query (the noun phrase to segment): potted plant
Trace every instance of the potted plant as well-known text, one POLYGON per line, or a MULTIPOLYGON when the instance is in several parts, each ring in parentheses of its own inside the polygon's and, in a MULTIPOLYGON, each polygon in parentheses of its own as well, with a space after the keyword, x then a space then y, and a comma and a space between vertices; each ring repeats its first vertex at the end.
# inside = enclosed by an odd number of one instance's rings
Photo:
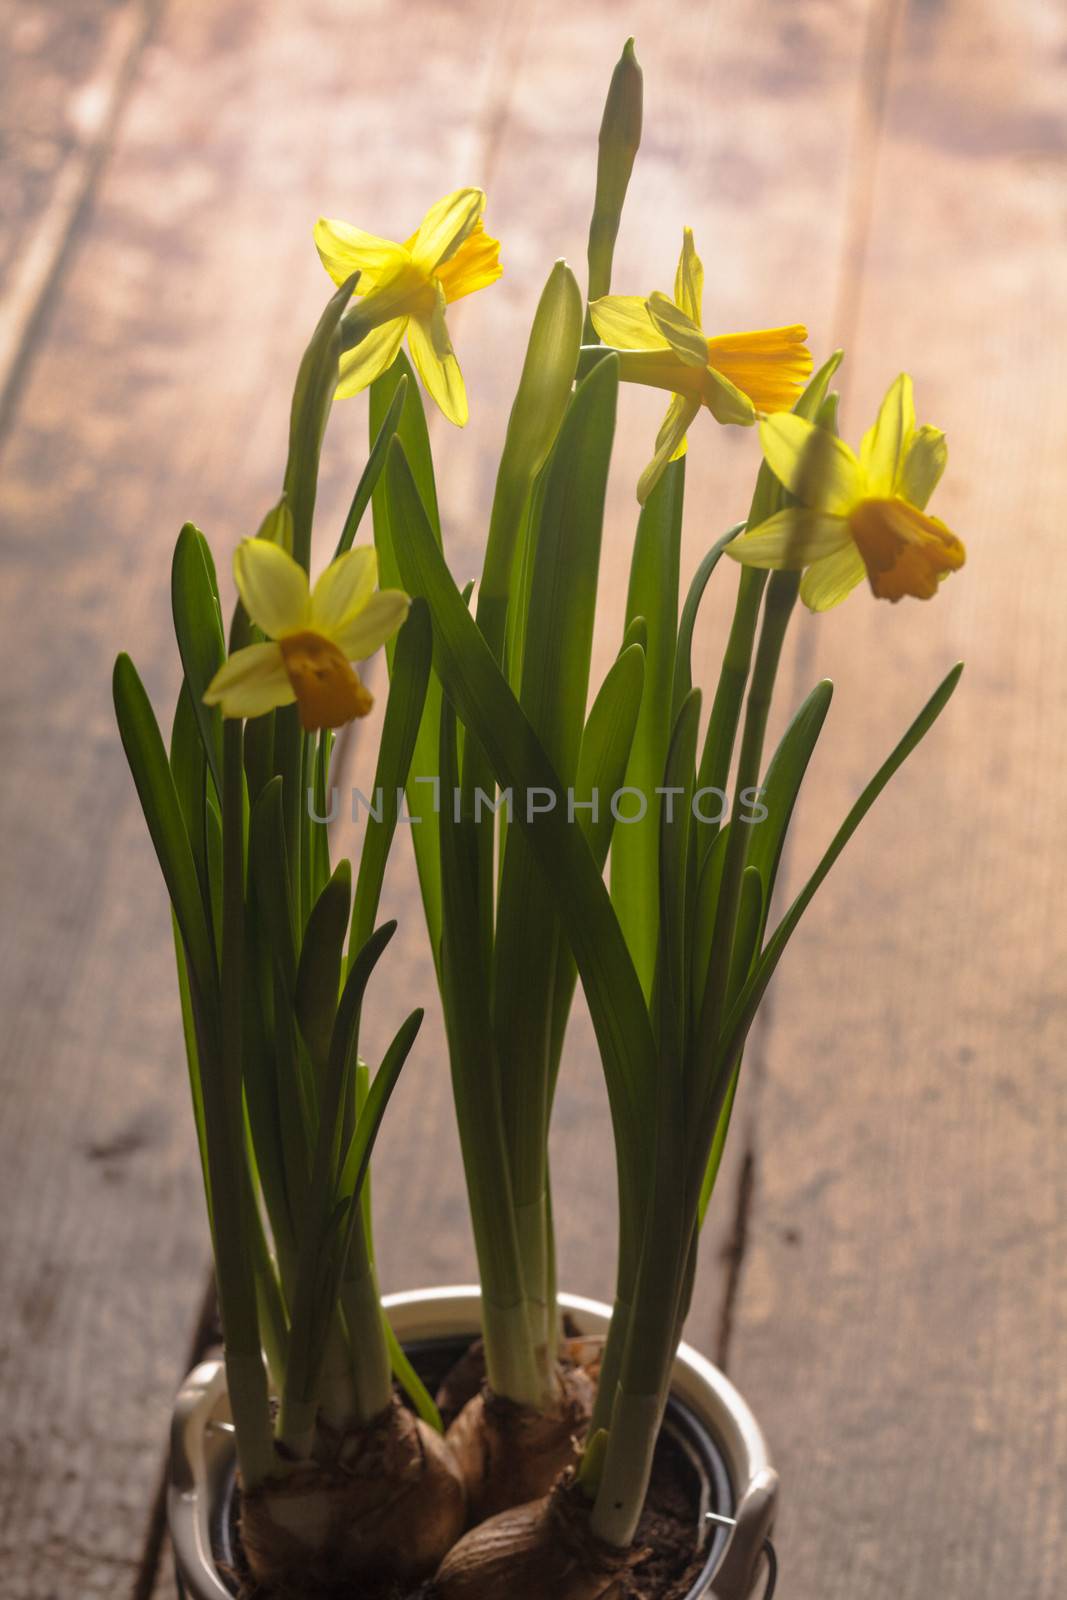
POLYGON ((174 618, 184 674, 168 759, 135 670, 121 657, 114 678, 120 728, 173 905, 182 1006, 217 1268, 226 1357, 193 1373, 176 1408, 170 1527, 189 1594, 222 1596, 229 1568, 265 1593, 415 1595, 447 1600, 747 1595, 774 1510, 775 1480, 758 1427, 735 1390, 681 1340, 702 1226, 722 1157, 747 1036, 777 964, 811 899, 871 805, 944 708, 962 669, 950 671, 856 801, 802 891, 778 920, 771 902, 790 819, 833 692, 822 682, 802 702, 768 762, 764 748, 779 659, 798 598, 819 613, 865 580, 880 599, 929 598, 965 558, 960 540, 924 509, 945 465, 944 435, 915 421, 910 379, 898 377, 857 454, 837 436, 836 355, 814 372, 801 325, 721 336, 702 323, 703 268, 686 229, 672 294, 612 295, 613 249, 641 129, 641 77, 630 41, 615 71, 604 112, 585 298, 564 262, 553 267, 537 310, 503 448, 478 594, 458 589, 444 555, 425 417, 404 339, 430 397, 459 425, 468 407, 446 324, 449 302, 492 284, 501 270, 479 189, 445 196, 404 245, 323 219, 315 243, 337 286, 298 373, 283 498, 234 558, 240 603, 225 652, 211 554, 195 529, 183 529, 174 560, 174 618), (374 929, 388 848, 406 804, 443 1007, 481 1287, 378 1299, 365 1179, 376 1131, 421 1019, 411 1014, 372 1079, 357 1053, 363 994, 392 929, 374 929), (610 1102, 620 1196, 617 1291, 611 1310, 557 1291, 547 1146, 570 1007, 580 978, 593 1019, 610 1102), (636 482, 640 509, 621 646, 601 685, 589 695, 605 489, 621 382, 659 386, 671 397, 651 460, 636 482), (686 438, 704 409, 721 425, 758 425, 763 457, 748 515, 708 549, 679 605, 686 438), (329 863, 331 730, 367 710, 370 699, 351 664, 386 643, 391 683, 359 872, 329 863), (333 560, 312 589, 307 579, 319 454, 332 398, 370 388, 371 449, 333 560), (690 648, 705 587, 740 566, 735 611, 705 728, 690 648), (371 505, 375 550, 353 543, 371 505))

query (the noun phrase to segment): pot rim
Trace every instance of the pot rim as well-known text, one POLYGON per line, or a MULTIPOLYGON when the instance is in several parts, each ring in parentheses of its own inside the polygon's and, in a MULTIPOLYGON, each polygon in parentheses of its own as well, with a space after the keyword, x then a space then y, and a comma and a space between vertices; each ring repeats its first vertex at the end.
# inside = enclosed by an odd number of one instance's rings
MULTIPOLYGON (((675 1359, 671 1388, 712 1434, 721 1451, 731 1482, 737 1524, 712 1576, 716 1586, 694 1590, 692 1600, 714 1593, 718 1600, 746 1600, 775 1506, 778 1485, 762 1430, 740 1392, 714 1364, 683 1341, 675 1359)), ((232 1424, 229 1419, 224 1363, 218 1358, 199 1363, 187 1377, 176 1398, 171 1427, 171 1457, 167 1493, 167 1519, 176 1562, 189 1600, 233 1600, 219 1575, 212 1552, 211 1513, 220 1457, 232 1455, 232 1424)), ((474 1284, 400 1292, 382 1297, 400 1340, 475 1334, 479 1324, 480 1289, 474 1284)), ((558 1307, 572 1317, 582 1335, 597 1336, 606 1332, 612 1309, 595 1299, 560 1293, 558 1307)))

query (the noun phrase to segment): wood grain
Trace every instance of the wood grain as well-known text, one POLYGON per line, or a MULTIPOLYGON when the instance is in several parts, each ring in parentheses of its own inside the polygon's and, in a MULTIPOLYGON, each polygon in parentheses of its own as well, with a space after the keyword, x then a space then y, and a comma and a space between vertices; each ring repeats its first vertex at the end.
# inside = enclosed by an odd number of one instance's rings
POLYGON ((877 761, 954 658, 969 662, 959 693, 924 747, 887 793, 823 891, 778 981, 758 1133, 758 1179, 733 1336, 733 1374, 765 1420, 786 1488, 780 1531, 786 1593, 880 1600, 972 1595, 1048 1600, 1060 1594, 1067 1462, 1063 1328, 1067 1317, 1067 1187, 1062 1151, 1066 1113, 1062 830, 1067 784, 1061 514, 1067 484, 1058 391, 1067 338, 1063 15, 1041 5, 911 4, 897 38, 847 385, 846 429, 854 438, 901 365, 915 373, 921 416, 948 429, 951 465, 933 508, 969 541, 969 565, 931 605, 876 606, 865 593, 806 627, 796 692, 828 673, 839 687, 793 857, 793 885, 877 761))
MULTIPOLYGON (((194 1334, 207 1250, 162 891, 114 735, 107 681, 114 650, 129 647, 162 708, 177 683, 166 615, 169 551, 181 520, 195 518, 225 558, 278 492, 292 372, 327 288, 308 235, 319 211, 404 238, 432 198, 463 182, 484 182, 506 265, 501 285, 456 307, 450 323, 472 400, 467 432, 432 421, 447 545, 457 575, 475 574, 524 333, 551 260, 565 254, 581 271, 602 92, 623 37, 635 32, 647 79, 646 135, 618 254, 617 288, 670 287, 682 223, 692 223, 708 269, 707 322, 720 330, 807 318, 818 352, 852 329, 847 421, 855 428, 900 364, 915 370, 924 414, 951 427, 954 463, 939 505, 970 542, 972 566, 930 607, 876 608, 864 598, 800 630, 792 669, 798 694, 822 670, 841 680, 827 747, 807 795, 794 876, 942 668, 959 652, 973 659, 959 702, 881 807, 812 912, 805 949, 782 970, 769 1026, 756 1042, 690 1330, 705 1349, 724 1343, 788 1476, 781 1545, 789 1594, 1051 1596, 1056 1478, 1067 1448, 1050 1400, 1064 1384, 1053 1363, 1064 1313, 1062 1015, 1055 986, 1065 944, 1051 855, 1063 806, 1063 692, 1053 510, 1064 472, 1053 397, 1062 356, 1062 26, 1038 0, 1023 0, 1009 25, 992 1, 780 0, 679 8, 666 27, 658 4, 403 3, 274 7, 261 0, 193 0, 166 9, 145 53, 4 444, 2 627, 18 677, 0 705, 3 730, 0 964, 1 1302, 0 1557, 10 1600, 148 1594, 158 1550, 149 1525, 170 1399, 194 1334), (745 1172, 755 1175, 740 1275, 729 1266, 745 1172)), ((368 1025, 372 1054, 412 1003, 431 1002, 423 1038, 387 1119, 375 1181, 384 1287, 470 1278, 473 1266, 441 1028, 410 859, 396 851, 384 906, 402 922, 368 1025)), ((563 1281, 610 1293, 614 1164, 587 1020, 576 1015, 553 1135, 563 1281)), ((632 487, 660 420, 660 397, 626 392, 608 511, 599 671, 618 643, 635 512, 632 487)), ((701 418, 690 455, 685 569, 745 508, 756 445, 701 418)), ((325 554, 364 452, 365 402, 338 406, 327 445, 318 548, 325 554)), ((697 641, 700 674, 714 673, 732 592, 728 582, 710 600, 697 641)), ((377 722, 356 741, 351 781, 368 783, 377 722)), ((113 8, 85 5, 86 26, 102 28, 113 8)), ((174 1593, 164 1561, 157 1596, 174 1593)))
POLYGON ((4 425, 48 305, 48 297, 70 248, 115 131, 158 7, 157 0, 51 0, 29 6, 22 0, 2 0, 0 7, 0 243, 0 428, 4 425))

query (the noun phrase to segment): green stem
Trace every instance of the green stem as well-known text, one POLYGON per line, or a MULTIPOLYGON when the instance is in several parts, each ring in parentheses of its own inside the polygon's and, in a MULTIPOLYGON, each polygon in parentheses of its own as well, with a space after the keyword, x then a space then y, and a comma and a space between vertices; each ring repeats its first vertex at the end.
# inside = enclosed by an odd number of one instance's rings
MULTIPOLYGON (((695 1223, 695 1207, 687 1202, 683 1160, 677 1146, 679 1129, 676 1122, 674 1136, 661 1137, 657 1153, 655 1186, 618 1384, 612 1404, 602 1473, 591 1517, 592 1532, 617 1548, 627 1548, 633 1540, 650 1482, 653 1456, 669 1388, 670 1373, 677 1347, 679 1315, 688 1279, 688 1265, 695 1223)), ((676 1075, 676 1067, 660 1062, 660 1076, 676 1075)), ((677 1088, 670 1098, 677 1102, 677 1088)), ((676 1121, 669 1114, 662 1121, 676 1121)))
POLYGON ((244 1486, 252 1487, 270 1474, 275 1464, 257 1306, 251 1219, 246 1214, 251 1197, 245 1160, 242 1094, 242 1047, 245 892, 243 725, 236 720, 224 724, 223 769, 223 911, 219 1048, 205 1075, 205 1106, 218 1291, 225 1346, 228 1387, 236 1434, 238 1459, 244 1486))
POLYGON ((618 1388, 624 1354, 629 1332, 631 1306, 617 1292, 601 1363, 596 1399, 589 1430, 589 1438, 599 1431, 609 1429, 618 1388))
MULTIPOLYGON (((760 606, 767 579, 766 573, 758 569, 742 568, 734 615, 708 724, 708 729, 697 778, 697 788, 712 788, 725 792, 752 658, 760 606)), ((714 831, 709 829, 703 857, 714 843, 714 831)))
POLYGON ((351 1370, 354 1383, 355 1419, 359 1425, 369 1424, 388 1408, 392 1395, 392 1368, 383 1319, 377 1278, 367 1241, 365 1227, 362 1222, 354 1228, 341 1289, 341 1303, 347 1324, 351 1350, 351 1370))
POLYGON ((768 587, 759 645, 748 698, 733 803, 730 830, 716 914, 711 957, 702 1005, 695 1059, 698 1068, 714 1061, 727 997, 739 893, 748 839, 748 825, 741 820, 745 805, 742 796, 759 785, 764 740, 785 633, 796 602, 799 586, 799 574, 788 572, 775 573, 768 587))
POLYGON ((327 1332, 317 1388, 318 1402, 318 1413, 329 1427, 338 1433, 343 1433, 363 1420, 358 1403, 353 1371, 353 1352, 345 1322, 335 1306, 330 1315, 330 1324, 327 1332))

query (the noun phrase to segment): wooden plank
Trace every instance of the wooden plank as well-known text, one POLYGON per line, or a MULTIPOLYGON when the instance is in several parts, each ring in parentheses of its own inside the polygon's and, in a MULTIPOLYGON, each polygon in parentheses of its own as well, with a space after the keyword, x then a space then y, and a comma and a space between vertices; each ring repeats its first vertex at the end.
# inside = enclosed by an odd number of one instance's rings
MULTIPOLYGON (((9 1229, 0 1293, 13 1312, 1 1357, 10 1476, 3 1486, 0 1551, 12 1600, 70 1589, 88 1597, 134 1586, 170 1399, 195 1321, 205 1240, 162 893, 115 742, 106 681, 114 649, 130 648, 162 706, 177 682, 167 637, 167 569, 173 533, 187 515, 202 523, 222 557, 276 495, 284 449, 288 383, 326 287, 307 235, 320 209, 402 236, 438 192, 491 172, 492 222, 504 237, 508 273, 499 289, 466 303, 453 324, 477 420, 465 439, 435 423, 450 553, 475 565, 522 337, 550 259, 564 251, 581 263, 602 89, 625 32, 638 32, 649 81, 649 130, 620 256, 620 288, 669 284, 682 222, 697 226, 724 328, 793 316, 780 297, 788 281, 825 345, 833 290, 819 249, 844 235, 846 156, 839 133, 853 109, 866 5, 781 7, 754 43, 751 0, 662 29, 652 3, 574 13, 558 0, 531 24, 525 7, 441 8, 424 0, 358 17, 340 0, 306 13, 245 0, 171 8, 146 58, 86 231, 32 369, 4 459, 7 572, 0 613, 20 673, 19 694, 5 705, 3 901, 20 909, 0 952, 3 1015, 0 1118, 9 1229), (420 39, 398 94, 396 37, 420 39), (781 158, 789 143, 803 155, 802 183, 781 158), (804 123, 809 93, 834 114, 804 123)), ((469 1277, 473 1269, 440 1025, 435 1010, 387 1126, 376 1191, 385 1286, 469 1277)), ((613 1167, 597 1067, 579 1022, 561 1096, 556 1148, 565 1276, 583 1289, 609 1291, 613 1167)), ((688 567, 720 526, 743 514, 754 443, 715 431, 693 455, 688 567)), ((662 409, 656 396, 626 395, 606 569, 615 612, 597 643, 602 666, 617 637, 634 514, 631 489, 662 409)), ((406 859, 398 854, 387 902, 404 920, 367 1040, 379 1046, 411 996, 432 997, 432 974, 406 859)), ((363 450, 364 405, 355 401, 337 413, 321 497, 324 549, 363 450)), ((710 1243, 696 1333, 705 1347, 719 1319, 723 1276, 713 1258, 730 1232, 732 1205, 710 1243)), ((700 646, 710 667, 720 646, 725 597, 710 607, 700 646)))
POLYGON ((1067 302, 1062 206, 1066 19, 1056 8, 951 2, 909 5, 897 44, 847 391, 846 429, 853 438, 901 365, 915 373, 921 415, 947 427, 952 460, 934 509, 969 540, 970 566, 929 606, 878 607, 862 592, 831 617, 810 620, 803 684, 828 672, 840 686, 794 858, 793 886, 870 770, 954 657, 969 661, 960 692, 928 743, 886 795, 820 897, 778 981, 759 1131, 758 1180, 734 1332, 733 1374, 765 1420, 785 1484, 780 1540, 786 1592, 879 1600, 1002 1594, 1048 1600, 1062 1591, 1067 1211, 1064 1158, 1062 835, 1067 717, 1060 521, 1067 481, 1060 422, 1067 302))
POLYGON ((5 44, 0 60, 0 147, 3 151, 0 223, 0 427, 9 409, 38 324, 117 123, 156 9, 155 0, 49 0, 31 5, 25 0, 4 0, 0 7, 0 32, 5 44))
MULTIPOLYGON (((203 1281, 206 1237, 180 1044, 165 901, 115 736, 107 681, 115 649, 130 647, 161 706, 170 702, 176 681, 167 617, 169 549, 182 518, 198 517, 224 553, 276 495, 284 458, 289 387, 300 351, 328 288, 309 241, 319 195, 365 159, 360 185, 369 210, 381 214, 406 157, 385 147, 392 80, 350 94, 357 42, 345 4, 303 12, 240 3, 173 7, 145 63, 118 145, 5 449, 3 629, 18 657, 18 692, 4 698, 3 906, 0 1069, 5 1233, 0 1292, 6 1312, 0 1363, 5 1471, 0 1496, 0 1559, 11 1600, 132 1593, 160 1469, 171 1396, 187 1355, 203 1281)), ((469 33, 425 17, 426 58, 469 87, 466 105, 450 107, 455 150, 437 147, 450 179, 486 100, 469 68, 469 33)), ((337 523, 361 425, 355 413, 336 431, 323 521, 337 523)), ((508 26, 487 7, 467 13, 488 75, 508 26)))

